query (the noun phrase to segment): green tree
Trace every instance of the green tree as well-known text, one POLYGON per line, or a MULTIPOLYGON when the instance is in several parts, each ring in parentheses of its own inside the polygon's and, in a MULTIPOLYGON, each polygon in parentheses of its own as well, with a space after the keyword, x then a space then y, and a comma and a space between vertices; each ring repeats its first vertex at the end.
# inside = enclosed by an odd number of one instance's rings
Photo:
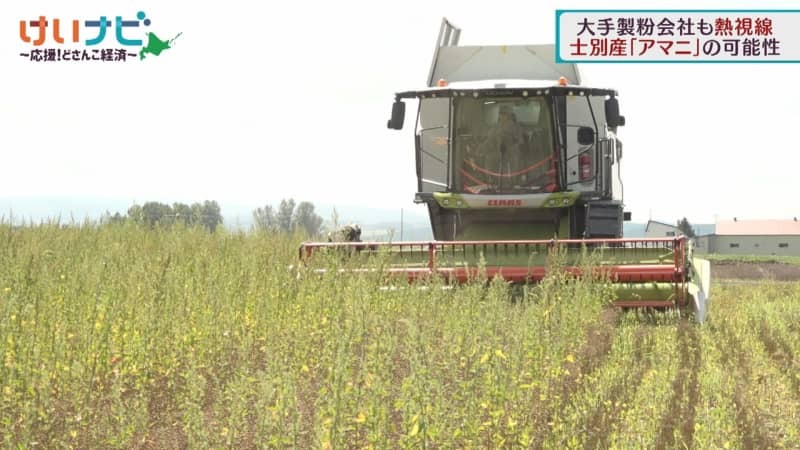
POLYGON ((150 201, 142 205, 141 214, 144 222, 151 226, 155 226, 156 224, 167 225, 173 223, 174 219, 172 209, 169 205, 158 202, 150 201))
POLYGON ((270 205, 258 208, 253 211, 253 218, 256 229, 263 230, 276 231, 286 233, 293 233, 297 230, 301 230, 310 236, 319 236, 322 232, 323 219, 315 211, 315 206, 310 202, 304 201, 297 204, 293 198, 282 199, 277 209, 270 205))
POLYGON ((140 223, 144 221, 144 216, 142 210, 142 205, 133 204, 127 211, 127 217, 137 223, 140 223))
POLYGON ((120 224, 126 222, 126 216, 121 215, 119 212, 116 212, 112 215, 110 211, 106 211, 100 218, 100 224, 120 224))
POLYGON ((174 222, 183 222, 187 226, 193 225, 197 223, 197 219, 194 215, 191 207, 187 204, 176 202, 172 204, 172 212, 174 216, 174 222))
POLYGON ((199 209, 200 211, 200 221, 209 231, 213 232, 216 230, 217 226, 223 223, 223 219, 220 206, 216 201, 210 201, 206 200, 199 209))
POLYGON ((219 204, 215 201, 206 200, 202 203, 193 203, 192 205, 176 202, 171 206, 167 204, 152 201, 139 205, 132 205, 127 212, 127 218, 137 223, 142 223, 151 226, 159 225, 168 226, 181 222, 187 226, 202 225, 213 233, 219 225, 223 223, 223 218, 219 204))
POLYGON ((253 211, 253 218, 255 223, 255 227, 259 230, 270 231, 276 231, 278 228, 278 224, 276 215, 274 209, 271 205, 266 205, 265 207, 257 209, 253 211))
POLYGON ((203 213, 203 209, 201 204, 196 202, 190 206, 193 223, 200 223, 202 219, 203 213))
POLYGON ((681 233, 690 238, 692 238, 696 236, 692 226, 685 216, 682 219, 677 221, 677 226, 681 232, 681 233))
POLYGON ((302 229, 310 236, 318 236, 320 233, 323 220, 320 216, 315 213, 313 204, 309 202, 303 201, 297 207, 293 219, 293 227, 296 229, 302 229))
POLYGON ((293 233, 294 229, 294 221, 293 223, 294 215, 295 201, 290 198, 281 200, 276 217, 279 229, 284 232, 289 233, 293 233))

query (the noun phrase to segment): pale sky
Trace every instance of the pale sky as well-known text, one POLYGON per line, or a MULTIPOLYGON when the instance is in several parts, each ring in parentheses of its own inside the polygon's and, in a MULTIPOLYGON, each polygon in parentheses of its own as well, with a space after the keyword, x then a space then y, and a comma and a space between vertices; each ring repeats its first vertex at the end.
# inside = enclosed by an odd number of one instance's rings
MULTIPOLYGON (((0 197, 67 196, 191 202, 207 199, 255 207, 287 197, 325 203, 411 209, 416 183, 412 137, 416 102, 409 104, 405 129, 399 132, 385 128, 395 92, 424 87, 442 16, 462 28, 461 44, 543 44, 555 41, 555 9, 641 9, 643 2, 549 1, 487 2, 444 1, 364 2, 342 1, 277 3, 236 0, 221 2, 10 0, 0 2, 0 185, 0 197), (99 19, 100 15, 133 19, 141 9, 153 23, 145 29, 167 39, 182 32, 172 49, 138 63, 32 63, 18 54, 31 48, 18 38, 19 20, 35 20, 41 15, 69 20, 99 19)), ((694 223, 713 223, 714 217, 787 218, 800 215, 800 159, 794 134, 800 121, 796 86, 800 71, 797 64, 581 64, 584 84, 617 89, 627 125, 619 130, 626 149, 622 163, 626 207, 637 223, 651 218, 671 222, 685 215, 694 223)), ((794 2, 674 1, 646 3, 648 9, 793 9, 794 2)), ((116 47, 111 29, 104 44, 116 47)))

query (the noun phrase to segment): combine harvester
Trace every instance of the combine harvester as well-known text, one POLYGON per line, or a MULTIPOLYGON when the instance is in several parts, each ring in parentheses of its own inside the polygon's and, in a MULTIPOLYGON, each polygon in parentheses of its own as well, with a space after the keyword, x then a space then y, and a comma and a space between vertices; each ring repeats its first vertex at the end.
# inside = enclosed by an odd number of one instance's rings
POLYGON ((626 121, 620 113, 616 90, 582 86, 576 64, 556 64, 554 45, 514 46, 458 46, 460 30, 443 19, 426 89, 396 93, 388 128, 400 131, 404 124, 406 99, 419 100, 415 138, 416 167, 418 187, 414 202, 427 204, 435 242, 331 242, 303 243, 299 257, 313 268, 314 254, 351 249, 359 261, 379 253, 391 257, 388 273, 416 280, 439 274, 451 281, 465 282, 477 276, 480 264, 488 278, 499 277, 514 283, 538 282, 545 276, 548 259, 557 249, 566 258, 566 270, 578 275, 585 248, 599 255, 599 267, 616 286, 617 307, 694 308, 696 320, 703 322, 708 310, 710 263, 692 257, 691 242, 685 237, 646 239, 622 239, 623 221, 631 218, 623 209, 621 173, 622 144, 615 133, 626 121))

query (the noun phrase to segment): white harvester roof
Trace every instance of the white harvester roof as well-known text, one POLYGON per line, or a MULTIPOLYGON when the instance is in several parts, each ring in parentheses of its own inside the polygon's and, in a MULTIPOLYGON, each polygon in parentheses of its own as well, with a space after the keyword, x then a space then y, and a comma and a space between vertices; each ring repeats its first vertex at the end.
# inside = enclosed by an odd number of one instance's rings
POLYGON ((557 84, 560 77, 565 77, 571 85, 579 85, 581 81, 577 65, 570 63, 555 63, 555 45, 519 45, 515 46, 451 46, 439 47, 434 59, 428 86, 435 86, 439 79, 444 79, 453 84, 457 82, 494 80, 494 82, 527 80, 527 83, 546 80, 549 85, 557 84))
POLYGON ((458 42, 462 30, 443 18, 428 78, 428 86, 434 87, 441 78, 451 83, 470 81, 499 80, 548 80, 555 85, 562 76, 566 78, 571 85, 580 85, 581 80, 577 65, 573 63, 557 63, 554 44, 529 45, 458 46, 458 42))

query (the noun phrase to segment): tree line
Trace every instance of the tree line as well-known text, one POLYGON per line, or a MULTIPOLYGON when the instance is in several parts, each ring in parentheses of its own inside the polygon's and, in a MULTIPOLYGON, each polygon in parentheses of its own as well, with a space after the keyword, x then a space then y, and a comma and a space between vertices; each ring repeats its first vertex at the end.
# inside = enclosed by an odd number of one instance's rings
POLYGON ((103 220, 108 223, 118 223, 128 221, 153 227, 158 226, 170 226, 180 223, 186 226, 202 226, 212 232, 224 222, 218 202, 206 200, 202 203, 197 202, 190 205, 184 203, 176 202, 171 205, 154 201, 148 201, 141 205, 135 204, 129 208, 124 216, 118 212, 113 215, 108 214, 103 220))
POLYGON ((322 232, 323 219, 315 212, 315 208, 312 203, 305 201, 296 204, 294 199, 282 199, 277 209, 268 204, 262 208, 257 208, 253 213, 253 218, 256 229, 266 231, 289 233, 290 234, 300 230, 310 236, 319 236, 322 232))
MULTIPOLYGON (((180 224, 187 226, 203 226, 213 233, 224 221, 220 206, 217 201, 207 200, 201 203, 197 202, 190 205, 178 202, 170 204, 153 201, 148 201, 141 205, 135 204, 130 207, 124 215, 118 212, 112 215, 108 212, 102 221, 108 223, 119 223, 128 221, 153 227, 180 224)), ((255 230, 289 234, 301 231, 312 237, 320 236, 323 231, 323 219, 315 211, 315 207, 312 202, 303 201, 297 204, 294 199, 282 199, 277 207, 269 205, 255 209, 252 213, 255 230)))

